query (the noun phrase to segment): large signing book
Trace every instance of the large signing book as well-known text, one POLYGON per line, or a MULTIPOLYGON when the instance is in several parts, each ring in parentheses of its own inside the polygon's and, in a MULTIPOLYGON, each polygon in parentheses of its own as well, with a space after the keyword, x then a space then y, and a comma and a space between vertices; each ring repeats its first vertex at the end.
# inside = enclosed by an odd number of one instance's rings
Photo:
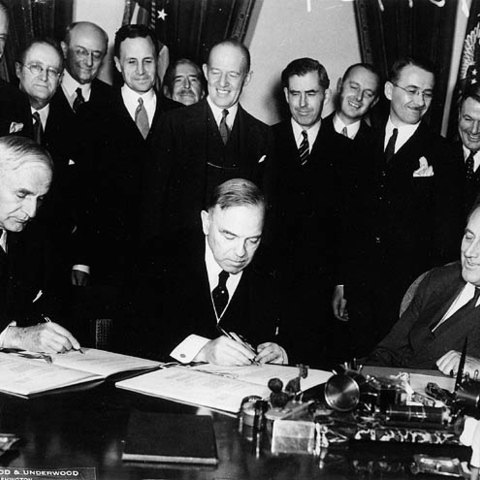
POLYGON ((11 394, 24 397, 65 387, 84 383, 92 381, 103 380, 110 376, 123 372, 149 370, 157 368, 161 364, 148 360, 94 349, 82 348, 83 354, 76 351, 71 351, 64 354, 54 354, 49 356, 53 362, 47 362, 45 358, 25 358, 36 354, 29 355, 25 353, 0 353, 0 392, 11 394))
POLYGON ((124 444, 123 460, 130 461, 176 463, 189 463, 211 465, 216 465, 218 461, 212 418, 206 415, 171 414, 133 411, 129 420, 127 437, 124 444))
MULTIPOLYGON (((140 393, 193 405, 201 406, 232 413, 238 412, 244 398, 251 395, 257 395, 263 398, 269 396, 270 392, 267 386, 269 380, 276 377, 281 379, 285 385, 298 375, 298 368, 287 366, 270 364, 259 366, 254 365, 243 367, 219 367, 208 365, 193 367, 175 366, 162 369, 116 383, 116 387, 140 393)), ((306 390, 326 382, 332 373, 320 370, 310 369, 307 378, 301 380, 301 389, 306 390)))

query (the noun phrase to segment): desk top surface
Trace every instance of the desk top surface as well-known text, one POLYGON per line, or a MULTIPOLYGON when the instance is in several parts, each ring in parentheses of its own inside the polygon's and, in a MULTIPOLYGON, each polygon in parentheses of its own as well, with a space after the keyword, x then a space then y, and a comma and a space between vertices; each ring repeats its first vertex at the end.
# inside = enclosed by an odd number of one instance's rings
POLYGON ((275 456, 266 448, 257 459, 252 452, 252 446, 239 432, 237 419, 222 414, 199 409, 116 389, 110 381, 83 391, 46 395, 28 400, 20 399, 6 395, 0 395, 0 432, 13 433, 21 437, 22 441, 17 451, 9 453, 0 459, 0 467, 55 468, 95 467, 98 480, 139 480, 144 479, 181 480, 208 480, 333 479, 356 479, 367 474, 368 478, 417 478, 410 473, 409 468, 414 453, 424 453, 437 456, 455 456, 467 461, 470 453, 468 448, 398 444, 359 443, 339 448, 330 448, 322 462, 312 455, 283 455, 275 456), (133 409, 144 411, 174 413, 212 413, 219 460, 218 466, 191 466, 127 463, 122 461, 123 440, 126 435, 129 416, 133 409))

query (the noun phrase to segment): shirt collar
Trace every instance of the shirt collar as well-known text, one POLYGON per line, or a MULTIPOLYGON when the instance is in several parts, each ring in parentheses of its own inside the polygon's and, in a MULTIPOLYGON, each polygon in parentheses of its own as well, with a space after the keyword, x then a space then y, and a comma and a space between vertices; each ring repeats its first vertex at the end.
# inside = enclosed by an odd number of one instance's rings
MULTIPOLYGON (((215 259, 211 250, 207 237, 205 237, 205 263, 209 282, 210 290, 211 291, 217 286, 218 282, 218 278, 220 273, 223 269, 218 264, 215 259)), ((237 285, 242 275, 243 271, 236 274, 230 274, 227 284, 230 280, 236 280, 237 285)))
POLYGON ((41 109, 38 110, 31 107, 31 112, 33 116, 33 113, 38 112, 39 114, 43 129, 45 129, 49 113, 50 106, 49 102, 46 106, 41 109))
POLYGON ((420 125, 421 121, 414 125, 403 125, 399 127, 395 126, 392 122, 390 116, 386 124, 385 133, 384 146, 385 148, 393 132, 394 127, 398 129, 398 133, 397 138, 395 145, 395 152, 397 152, 410 138, 416 131, 420 125))
POLYGON ((338 115, 336 112, 333 118, 333 124, 334 128, 337 133, 342 134, 343 127, 347 129, 348 138, 354 139, 358 132, 360 128, 361 124, 361 120, 358 120, 348 125, 345 124, 338 115))
POLYGON ((69 72, 65 68, 63 75, 61 84, 64 91, 68 97, 72 97, 76 96, 76 92, 77 88, 81 88, 83 97, 84 97, 85 101, 89 101, 91 90, 91 83, 81 84, 73 78, 69 72))
MULTIPOLYGON (((212 111, 214 117, 218 127, 222 118, 224 108, 217 107, 213 102, 208 95, 207 97, 207 101, 212 111)), ((234 123, 238 109, 238 102, 232 106, 227 109, 229 113, 226 119, 227 124, 231 130, 234 123)))
POLYGON ((321 119, 316 123, 312 126, 308 128, 303 127, 296 122, 292 116, 291 121, 294 137, 297 141, 297 145, 299 145, 303 139, 302 131, 306 131, 308 136, 310 151, 315 141, 321 126, 321 119))

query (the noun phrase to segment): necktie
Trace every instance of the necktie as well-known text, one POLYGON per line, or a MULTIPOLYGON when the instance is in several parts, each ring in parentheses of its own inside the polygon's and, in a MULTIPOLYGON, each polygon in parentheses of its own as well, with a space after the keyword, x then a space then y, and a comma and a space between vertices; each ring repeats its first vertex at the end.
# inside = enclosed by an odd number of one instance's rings
POLYGON ((43 128, 39 114, 36 110, 32 115, 34 121, 33 124, 33 129, 34 139, 37 143, 41 145, 42 144, 43 136, 43 128))
POLYGON ((299 154, 300 160, 301 165, 304 165, 307 161, 310 152, 309 149, 308 135, 306 131, 304 130, 302 131, 303 139, 298 150, 299 154))
POLYGON ((79 86, 76 90, 76 97, 73 103, 73 109, 75 113, 77 112, 79 107, 85 103, 85 100, 82 93, 82 90, 79 86))
POLYGON ((221 316, 228 303, 229 297, 228 291, 226 287, 226 283, 229 276, 229 273, 223 270, 219 274, 219 280, 218 285, 214 288, 212 292, 212 296, 217 314, 219 318, 221 316))
POLYGON ((222 110, 222 117, 220 122, 219 127, 220 134, 224 144, 225 145, 227 144, 230 132, 230 130, 227 123, 226 118, 229 113, 227 109, 222 110))
POLYGON ((349 138, 347 128, 348 127, 344 126, 341 133, 346 137, 349 138))
POLYGON ((135 122, 144 139, 148 136, 149 131, 149 127, 148 116, 146 110, 144 106, 143 100, 140 96, 138 99, 138 105, 135 112, 135 122))
POLYGON ((475 287, 474 296, 464 305, 452 315, 448 318, 442 319, 432 326, 431 327, 431 331, 434 332, 440 325, 449 320, 454 316, 460 313, 463 315, 467 314, 470 311, 476 308, 476 304, 479 298, 480 294, 480 288, 475 287))
POLYGON ((474 156, 476 153, 476 151, 470 150, 470 153, 466 161, 466 178, 467 182, 471 181, 473 179, 474 173, 474 156))
POLYGON ((398 129, 394 128, 385 150, 385 159, 387 163, 391 160, 395 153, 395 145, 398 134, 398 129))

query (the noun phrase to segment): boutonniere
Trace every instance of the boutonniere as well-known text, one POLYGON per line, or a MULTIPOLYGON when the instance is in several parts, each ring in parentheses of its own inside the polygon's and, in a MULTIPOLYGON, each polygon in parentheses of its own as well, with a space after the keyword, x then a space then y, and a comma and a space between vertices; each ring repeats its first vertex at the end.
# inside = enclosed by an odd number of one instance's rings
POLYGON ((9 132, 10 134, 19 132, 23 129, 24 125, 23 123, 11 122, 9 129, 9 132))
POLYGON ((419 159, 419 168, 413 172, 413 177, 430 177, 434 176, 433 166, 429 165, 427 160, 424 156, 419 159))

